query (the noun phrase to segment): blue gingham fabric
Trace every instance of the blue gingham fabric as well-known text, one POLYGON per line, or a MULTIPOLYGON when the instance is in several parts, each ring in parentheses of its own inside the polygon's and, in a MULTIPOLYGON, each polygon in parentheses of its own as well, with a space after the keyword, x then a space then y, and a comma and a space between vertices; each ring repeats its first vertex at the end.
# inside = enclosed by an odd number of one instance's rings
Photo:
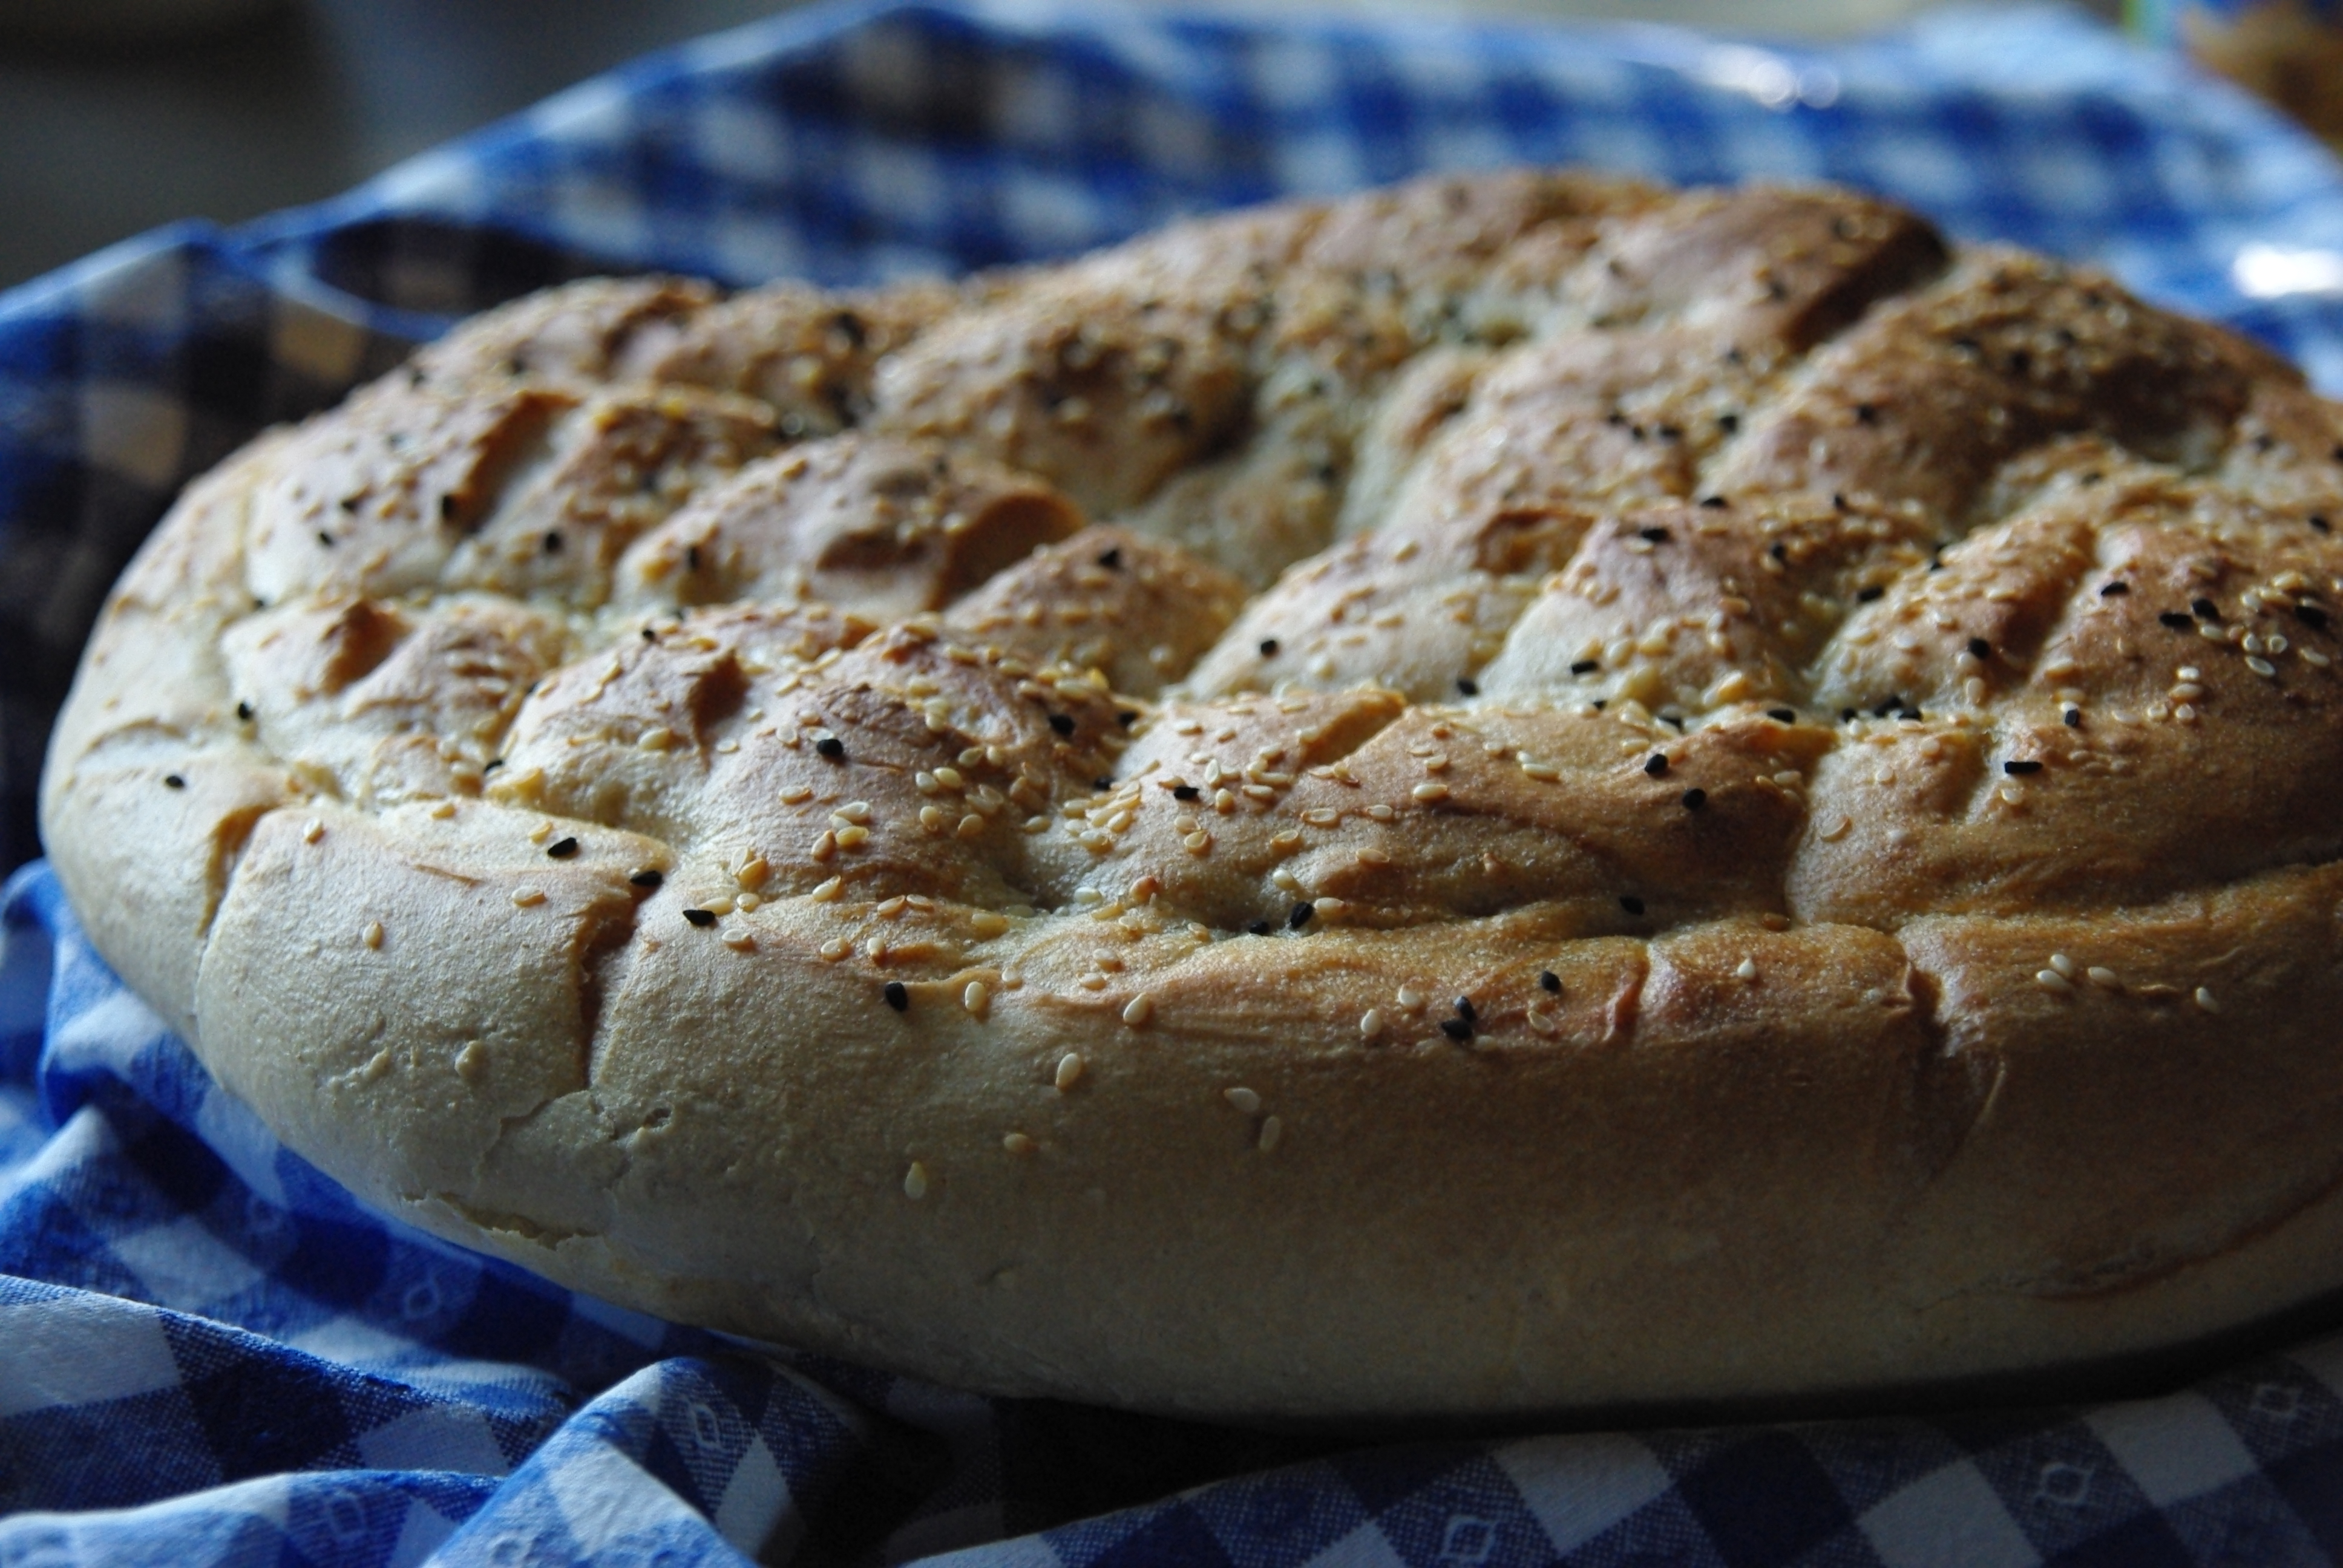
MULTIPOLYGON (((0 925, 0 1568, 88 1563, 354 1564, 899 1561, 940 1553, 1021 1568, 1191 1563, 1608 1564, 2315 1563, 2343 1558, 2343 1339, 2321 1339, 2142 1402, 1819 1423, 1374 1443, 1232 1431, 1041 1402, 993 1401, 639 1318, 378 1220, 272 1139, 96 958, 44 866, 9 883, 0 925)), ((179 485, 264 426, 326 405, 466 311, 585 272, 670 268, 744 283, 787 273, 846 283, 1080 250, 1192 211, 1463 166, 1580 162, 1691 183, 1760 176, 1844 180, 1907 201, 1962 239, 2004 238, 2107 265, 2144 293, 2266 337, 2343 391, 2343 174, 2322 149, 2249 101, 2066 10, 1948 14, 1892 35, 1819 49, 1721 40, 1668 29, 1236 18, 980 0, 808 10, 637 63, 327 204, 228 232, 188 224, 0 296, 0 855, 27 859, 41 739, 99 596, 179 485)))

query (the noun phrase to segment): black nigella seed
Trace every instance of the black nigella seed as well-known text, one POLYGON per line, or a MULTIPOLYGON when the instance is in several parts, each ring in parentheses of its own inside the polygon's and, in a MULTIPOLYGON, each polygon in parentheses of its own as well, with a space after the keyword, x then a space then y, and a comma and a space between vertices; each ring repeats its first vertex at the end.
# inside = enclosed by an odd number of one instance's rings
POLYGON ((439 499, 438 506, 439 516, 444 519, 450 519, 455 516, 458 504, 456 497, 451 493, 443 493, 439 499))
POLYGON ((1866 425, 1875 424, 1877 417, 1877 411, 1875 406, 1867 403, 1857 403, 1854 409, 1855 416, 1858 422, 1866 425))
POLYGON ((1834 510, 1842 513, 1849 511, 1849 506, 1843 493, 1834 492, 1832 496, 1832 503, 1834 510))
POLYGON ((1459 677, 1455 683, 1460 693, 1467 698, 1477 696, 1479 692, 1478 682, 1470 678, 1459 677))
POLYGON ((1477 1021, 1477 1011, 1469 997, 1460 996, 1454 1000, 1453 1008, 1457 1016, 1469 1023, 1477 1021))
POLYGON ((1443 1033, 1453 1041, 1460 1043, 1468 1042, 1473 1036, 1473 1024, 1462 1017, 1443 1020, 1439 1026, 1443 1033))
POLYGON ((1653 527, 1639 529, 1639 537, 1648 542, 1654 544, 1668 542, 1669 532, 1664 528, 1653 527))
POLYGON ((484 765, 482 771, 484 775, 502 769, 505 765, 504 759, 499 758, 492 759, 484 765))
POLYGON ((320 529, 316 536, 320 546, 328 548, 333 548, 336 542, 334 537, 327 532, 320 529))
POLYGON ((1718 416, 1715 422, 1720 431, 1729 436, 1736 433, 1740 423, 1740 418, 1737 414, 1730 412, 1718 416))
POLYGON ((1298 901, 1293 904, 1287 918, 1288 929, 1298 930, 1307 924, 1314 915, 1314 904, 1309 901, 1298 901))
POLYGON ((908 1011, 910 999, 907 987, 900 980, 890 980, 882 987, 882 996, 888 1006, 899 1012, 908 1011))
POLYGON ((1096 558, 1100 566, 1111 570, 1119 569, 1121 564, 1121 551, 1118 546, 1101 552, 1096 558))
POLYGON ((1599 668, 1599 661, 1590 658, 1584 658, 1573 662, 1570 666, 1570 672, 1574 676, 1582 676, 1594 671, 1599 668))
POLYGON ((840 739, 833 736, 827 736, 817 740, 815 746, 816 752, 823 758, 833 760, 842 759, 845 756, 845 747, 840 739))
POLYGON ((2294 611, 2296 618, 2304 624, 2317 629, 2326 629, 2329 623, 2329 617, 2327 611, 2316 606, 2298 605, 2294 611))
POLYGON ((552 555, 560 553, 565 545, 559 532, 548 531, 543 536, 542 548, 545 554, 552 555))
POLYGON ((1971 638, 1967 644, 1967 651, 1980 661, 1990 659, 1992 650, 1989 643, 1983 638, 1971 638))
POLYGON ((2192 618, 2187 613, 2177 611, 2167 611, 2159 613, 2157 618, 2160 623, 2168 628, 2176 629, 2187 629, 2192 624, 2192 618))
POLYGON ((1695 811, 1702 809, 1707 802, 1707 796, 1704 789, 1695 787, 1685 791, 1680 799, 1686 809, 1695 811))
POLYGON ((1141 716, 1136 710, 1122 710, 1117 713, 1116 718, 1119 727, 1129 729, 1141 716))
POLYGON ((719 919, 715 913, 708 910, 695 907, 683 910, 683 916, 691 926, 704 929, 714 926, 719 919))
POLYGON ((1768 717, 1784 723, 1795 723, 1797 716, 1795 710, 1787 708, 1775 708, 1767 710, 1768 717))
POLYGON ((640 628, 640 636, 643 641, 649 643, 655 643, 658 639, 658 634, 651 627, 646 626, 640 628))
POLYGON ((2328 518, 2322 515, 2312 515, 2308 519, 2309 526, 2316 531, 2325 534, 2331 532, 2331 528, 2328 518))
POLYGON ((2112 581, 2102 586, 2098 591, 2101 598, 2117 597, 2127 594, 2130 590, 2128 583, 2121 581, 2112 581))
POLYGON ((1859 589, 1855 596, 1858 602, 1866 603, 1874 602, 1884 597, 1885 588, 1879 585, 1868 585, 1859 589))
POLYGON ((2080 728, 2082 724, 2082 716, 2079 709, 2068 709, 2064 713, 2064 723, 2070 728, 2080 728))
POLYGON ((1665 754, 1656 753, 1649 757, 1643 768, 1648 777, 1657 778, 1664 775, 1668 771, 1669 762, 1665 754))
POLYGON ((702 559, 700 548, 697 544, 687 547, 685 554, 686 566, 689 572, 696 574, 702 569, 702 559))
POLYGON ((343 498, 339 503, 340 509, 346 513, 354 513, 359 508, 360 498, 355 495, 343 498))
POLYGON ((1249 924, 1247 928, 1250 934, 1257 937, 1268 935, 1272 927, 1267 920, 1256 920, 1249 924))
POLYGON ((1852 708, 1845 708, 1840 712, 1840 722, 1850 722, 1858 717, 1858 711, 1852 708))
POLYGON ((1727 498, 1722 495, 1709 495, 1701 498, 1698 504, 1702 508, 1711 509, 1726 509, 1730 504, 1727 498))
POLYGON ((254 709, 249 701, 240 700, 236 706, 236 716, 240 721, 249 722, 254 718, 254 709))
POLYGON ((2200 598, 2191 600, 2190 609, 2197 618, 2209 621, 2217 621, 2220 618, 2217 608, 2213 601, 2208 598, 2200 598))
POLYGON ((628 878, 632 886, 648 890, 656 890, 663 884, 663 873, 656 869, 645 869, 633 873, 628 878))
POLYGON ((1176 801, 1194 801, 1200 798, 1201 792, 1197 787, 1184 784, 1173 786, 1172 793, 1176 801))
POLYGON ((1632 916, 1642 916, 1645 911, 1645 902, 1639 897, 1629 895, 1622 895, 1619 900, 1622 910, 1632 916))
POLYGON ((1076 727, 1074 719, 1071 716, 1063 714, 1052 714, 1048 717, 1049 727, 1060 736, 1071 736, 1074 731, 1076 727))
POLYGON ((183 789, 186 786, 186 779, 176 772, 165 775, 163 781, 166 788, 174 789, 183 789))
POLYGON ((1093 779, 1093 789, 1102 792, 1113 789, 1116 781, 1111 776, 1102 776, 1093 779))
POLYGON ((1264 638, 1258 645, 1259 653, 1264 658, 1273 658, 1278 654, 1280 645, 1276 638, 1264 638))
POLYGON ((2034 759, 2012 759, 2004 761, 2003 768, 2006 775, 2017 776, 2034 774, 2042 770, 2044 765, 2041 761, 2034 759))
POLYGON ((1769 546, 1768 550, 1769 557, 1778 562, 1786 562, 1786 548, 1782 543, 1776 542, 1769 546))
POLYGON ((1563 988, 1561 980, 1554 971, 1545 970, 1541 972, 1538 978, 1538 983, 1542 989, 1551 994, 1559 994, 1563 988))
POLYGON ((558 859, 571 858, 579 852, 578 840, 574 837, 564 837, 547 847, 546 852, 548 857, 558 859))

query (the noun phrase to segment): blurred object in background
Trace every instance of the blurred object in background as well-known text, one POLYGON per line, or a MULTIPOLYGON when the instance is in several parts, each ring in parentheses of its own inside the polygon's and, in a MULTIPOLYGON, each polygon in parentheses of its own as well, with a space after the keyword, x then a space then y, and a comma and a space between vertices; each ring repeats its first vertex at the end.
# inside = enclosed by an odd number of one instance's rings
POLYGON ((243 25, 267 13, 283 9, 288 0, 0 0, 0 38, 93 45, 103 48, 133 47, 184 41, 214 35, 243 25))
POLYGON ((2153 39, 2186 47, 2202 63, 2279 106, 2328 142, 2343 146, 2343 0, 2131 0, 2132 23, 2153 39))

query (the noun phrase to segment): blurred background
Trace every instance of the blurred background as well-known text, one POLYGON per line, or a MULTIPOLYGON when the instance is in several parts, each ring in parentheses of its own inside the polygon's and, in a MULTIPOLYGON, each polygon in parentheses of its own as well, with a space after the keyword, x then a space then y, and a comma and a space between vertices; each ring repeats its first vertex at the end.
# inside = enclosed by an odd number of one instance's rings
MULTIPOLYGON (((5 287, 156 225, 192 216, 228 223, 333 195, 414 153, 486 123, 634 55, 785 9, 777 0, 0 0, 0 287, 5 287)), ((1837 35, 1880 25, 1930 7, 1924 0, 1360 0, 1366 8, 1418 15, 1497 13, 1640 18, 1758 33, 1837 35)), ((2112 16, 2120 0, 2100 0, 2092 8, 2112 16)), ((1252 0, 1252 5, 1304 5, 1311 0, 1252 0)))

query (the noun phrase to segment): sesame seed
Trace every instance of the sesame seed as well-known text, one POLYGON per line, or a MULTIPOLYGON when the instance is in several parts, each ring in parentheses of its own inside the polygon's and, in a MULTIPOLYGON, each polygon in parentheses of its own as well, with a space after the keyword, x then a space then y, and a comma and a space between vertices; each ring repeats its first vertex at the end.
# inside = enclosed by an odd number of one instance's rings
POLYGON ((1735 969, 1735 973, 1737 978, 1745 981, 1752 981, 1757 978, 1757 968, 1753 959, 1745 958, 1735 969))
POLYGON ((2045 969, 2036 972, 2035 980, 2042 988, 2055 991, 2071 991, 2072 988, 2070 982, 2055 970, 2045 969))
POLYGON ((907 1197, 914 1201, 923 1200, 930 1189, 930 1173, 922 1162, 915 1161, 910 1163, 903 1181, 903 1190, 907 1197))
POLYGON ((1470 1040, 1473 1034, 1473 1024, 1464 1018, 1450 1018, 1441 1021, 1439 1027, 1442 1033, 1453 1041, 1463 1043, 1470 1040))
POLYGON ((533 887, 524 886, 514 890, 510 895, 510 900, 517 907, 527 908, 545 902, 546 895, 542 890, 533 887))
POLYGON ((1223 1091, 1223 1098, 1231 1105, 1243 1114, 1252 1115, 1259 1112, 1262 1103, 1259 1094, 1249 1088, 1240 1086, 1228 1089, 1223 1091))
POLYGON ((656 890, 663 884, 663 873, 656 869, 645 869, 633 872, 628 879, 632 886, 647 890, 656 890))
POLYGON ((1644 765, 1644 770, 1649 777, 1657 778, 1663 776, 1666 773, 1670 765, 1668 758, 1664 754, 1655 753, 1649 757, 1644 765))
POLYGON ((815 741, 815 751, 825 759, 834 760, 843 759, 846 754, 844 743, 836 736, 825 736, 815 741))
POLYGON ((1414 785, 1410 792, 1415 799, 1427 802, 1434 802, 1446 798, 1450 792, 1446 785, 1434 782, 1426 782, 1414 785))
POLYGON ((545 851, 548 858, 558 859, 571 858, 578 854, 579 848, 578 840, 573 837, 566 837, 547 847, 545 851))
POLYGON ((1685 790, 1681 798, 1681 803, 1685 809, 1694 811, 1704 809, 1707 801, 1707 795, 1704 789, 1696 787, 1685 790))
POLYGON ((1258 1149, 1265 1154, 1273 1152, 1282 1142, 1283 1131, 1282 1120, 1274 1114, 1264 1119, 1258 1137, 1258 1149))
POLYGON ((899 1012, 907 1011, 910 1004, 908 988, 900 980, 889 980, 882 988, 882 995, 887 1006, 899 1012))
POLYGON ((2065 979, 2072 979, 2077 971, 2077 966, 2066 954, 2054 952, 2049 959, 2050 967, 2065 979))
POLYGON ((734 925, 726 928, 720 935, 726 945, 737 950, 749 950, 756 945, 753 932, 745 926, 734 925))
POLYGON ((841 937, 827 940, 819 950, 821 957, 826 960, 833 962, 842 960, 852 951, 852 942, 841 937))
POLYGON ((1624 895, 1619 898, 1619 902, 1624 911, 1632 916, 1642 916, 1645 911, 1645 902, 1639 897, 1629 895, 1624 895))
POLYGON ((1542 990, 1551 994, 1560 994, 1563 989, 1563 985, 1559 976, 1551 970, 1544 970, 1539 974, 1537 982, 1542 990))
POLYGON ((2092 966, 2086 970, 2087 979, 2097 985, 2108 990, 2121 990, 2121 981, 2116 971, 2105 966, 2092 966))
POLYGON ((1151 995, 1142 991, 1122 1009, 1121 1017, 1127 1026, 1140 1028, 1147 1024, 1153 1015, 1154 1004, 1151 995))
POLYGON ((2222 1010, 2213 993, 2207 988, 2199 986, 2194 992, 2194 1000, 2200 1009, 2208 1013, 2217 1013, 2222 1010))
POLYGON ((1035 1141, 1028 1135, 1021 1131, 1012 1131, 1003 1136, 1002 1145, 1005 1151, 1013 1156, 1025 1157, 1033 1153, 1037 1147, 1035 1141))
POLYGON ((809 895, 812 900, 818 902, 832 901, 839 898, 845 887, 841 877, 832 876, 816 886, 809 895))
POLYGON ((1413 987, 1403 985, 1396 993, 1396 1002, 1403 1010, 1413 1011, 1423 1006, 1424 997, 1413 987))
POLYGON ((1054 1072, 1054 1088, 1061 1094, 1071 1091, 1081 1080, 1086 1070, 1086 1061, 1079 1053, 1068 1052, 1060 1059, 1054 1072))
POLYGON ((703 929, 712 927, 717 923, 718 916, 711 910, 701 908, 687 908, 681 912, 688 922, 696 927, 703 929))
POLYGON ((361 932, 361 940, 367 949, 378 950, 382 947, 384 940, 384 929, 380 921, 369 921, 361 932))
POLYGON ((2257 655, 2247 657, 2245 662, 2249 670, 2258 675, 2266 678, 2274 678, 2277 673, 2276 667, 2267 659, 2257 655))
POLYGON ((986 1015, 989 1006, 990 991, 982 980, 970 980, 963 990, 961 1000, 963 1009, 970 1014, 980 1018, 986 1015))
POLYGON ((317 843, 324 837, 326 829, 321 820, 312 818, 305 824, 302 835, 304 842, 311 844, 317 843))
POLYGON ((1361 1016, 1358 1027, 1363 1038, 1372 1038, 1382 1031, 1383 1025, 1383 1015, 1379 1010, 1371 1008, 1361 1016))

